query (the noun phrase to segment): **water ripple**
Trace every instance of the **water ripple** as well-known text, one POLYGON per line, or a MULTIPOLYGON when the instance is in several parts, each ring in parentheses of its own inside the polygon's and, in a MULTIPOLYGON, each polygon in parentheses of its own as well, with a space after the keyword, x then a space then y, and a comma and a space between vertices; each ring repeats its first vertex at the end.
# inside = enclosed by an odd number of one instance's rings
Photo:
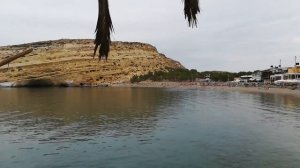
POLYGON ((2 101, 0 107, 0 161, 6 167, 34 167, 32 158, 42 167, 78 167, 96 167, 100 165, 107 167, 119 167, 125 163, 127 167, 169 167, 165 165, 176 167, 193 167, 200 165, 207 167, 262 167, 300 167, 300 103, 297 98, 288 95, 254 94, 213 90, 155 89, 140 89, 122 88, 60 89, 56 88, 39 90, 24 89, 0 90, 0 97, 9 97, 2 101), (51 162, 44 158, 51 158, 51 162))

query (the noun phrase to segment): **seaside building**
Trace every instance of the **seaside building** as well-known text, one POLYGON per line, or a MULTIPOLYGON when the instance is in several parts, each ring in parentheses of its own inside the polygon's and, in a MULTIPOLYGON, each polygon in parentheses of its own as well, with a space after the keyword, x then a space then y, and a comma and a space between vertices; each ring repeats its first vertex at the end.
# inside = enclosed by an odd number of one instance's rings
POLYGON ((262 71, 256 70, 258 71, 255 71, 252 75, 252 79, 249 80, 256 82, 261 82, 262 80, 262 71))
POLYGON ((233 81, 231 82, 236 83, 240 83, 241 82, 240 77, 235 77, 233 81))
POLYGON ((212 82, 211 77, 211 76, 212 75, 208 74, 204 76, 206 77, 203 79, 198 78, 194 81, 199 82, 212 82))
POLYGON ((262 73, 262 82, 263 80, 266 84, 266 82, 270 82, 270 78, 272 74, 273 75, 272 71, 269 69, 265 70, 263 70, 262 73))
POLYGON ((300 83, 300 67, 299 63, 296 63, 295 66, 288 69, 288 73, 285 75, 287 75, 287 79, 289 80, 293 80, 298 83, 300 83))
POLYGON ((288 68, 288 73, 300 73, 300 67, 299 63, 295 63, 297 64, 293 67, 288 68))
POLYGON ((265 83, 269 82, 274 83, 274 82, 279 80, 283 80, 285 75, 284 74, 288 72, 288 68, 290 67, 283 67, 280 65, 278 66, 270 66, 270 68, 266 70, 263 71, 263 79, 265 83))
POLYGON ((281 64, 281 60, 279 66, 270 66, 270 68, 262 71, 256 71, 251 75, 246 75, 242 76, 238 79, 235 79, 234 82, 239 83, 258 82, 270 83, 277 84, 289 84, 287 85, 294 84, 300 84, 300 64, 295 61, 295 66, 293 67, 282 67, 281 64))
POLYGON ((300 68, 299 63, 295 63, 295 65, 296 66, 287 68, 287 72, 285 73, 272 75, 271 77, 271 81, 276 84, 300 84, 300 68))
POLYGON ((287 79, 287 75, 285 74, 274 74, 276 75, 272 75, 270 76, 270 80, 273 84, 275 81, 286 80, 287 79))
POLYGON ((233 82, 237 83, 241 83, 256 82, 261 82, 262 80, 262 71, 256 70, 258 71, 256 71, 251 75, 245 75, 241 76, 238 78, 234 78, 234 81, 233 82))
POLYGON ((251 81, 252 81, 253 77, 252 75, 244 75, 242 76, 241 76, 239 81, 242 83, 247 83, 251 81))

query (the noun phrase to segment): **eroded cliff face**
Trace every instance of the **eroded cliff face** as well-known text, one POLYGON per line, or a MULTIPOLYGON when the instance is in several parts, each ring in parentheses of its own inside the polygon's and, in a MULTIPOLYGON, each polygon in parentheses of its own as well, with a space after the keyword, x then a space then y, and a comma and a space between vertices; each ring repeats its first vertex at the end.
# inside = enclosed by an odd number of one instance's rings
POLYGON ((1 60, 8 56, 11 56, 29 47, 33 47, 34 51, 30 54, 14 61, 9 64, 9 68, 6 66, 0 67, 0 82, 17 82, 21 83, 25 81, 37 81, 45 79, 53 82, 62 81, 69 81, 69 82, 94 85, 101 84, 108 84, 129 82, 134 75, 142 75, 148 73, 149 71, 166 70, 170 68, 184 68, 180 63, 168 58, 162 54, 158 53, 155 47, 148 44, 123 42, 112 42, 111 51, 107 62, 101 61, 99 63, 97 55, 93 60, 93 40, 58 40, 56 41, 49 41, 10 46, 0 47, 0 60, 1 60))

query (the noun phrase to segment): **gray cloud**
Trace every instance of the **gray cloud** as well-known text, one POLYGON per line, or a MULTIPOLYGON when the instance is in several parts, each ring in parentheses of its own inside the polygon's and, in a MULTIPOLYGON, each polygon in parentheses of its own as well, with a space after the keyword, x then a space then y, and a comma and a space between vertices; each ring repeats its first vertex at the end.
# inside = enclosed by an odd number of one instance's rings
MULTIPOLYGON (((181 0, 155 0, 151 1, 131 0, 110 0, 111 12, 115 28, 112 40, 127 41, 137 41, 150 43, 154 45, 164 54, 183 63, 188 68, 195 68, 199 70, 224 70, 233 71, 263 69, 272 64, 278 64, 281 58, 284 65, 291 66, 295 55, 300 54, 300 12, 299 7, 300 1, 294 0, 253 0, 249 1, 233 0, 201 0, 201 6, 202 12, 199 18, 198 28, 194 29, 188 28, 183 15, 183 5, 181 0)), ((65 38, 93 38, 97 15, 97 0, 6 0, 2 0, 0 4, 0 45, 16 44, 35 41, 65 38)))

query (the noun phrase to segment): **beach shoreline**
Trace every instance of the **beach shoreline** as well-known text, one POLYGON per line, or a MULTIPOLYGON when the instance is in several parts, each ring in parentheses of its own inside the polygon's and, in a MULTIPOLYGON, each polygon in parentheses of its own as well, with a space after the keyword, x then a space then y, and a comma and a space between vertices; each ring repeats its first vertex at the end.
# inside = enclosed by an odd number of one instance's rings
POLYGON ((287 95, 293 95, 299 97, 300 97, 300 89, 296 89, 294 90, 286 87, 282 88, 273 86, 263 86, 231 86, 221 83, 220 83, 216 85, 203 85, 202 83, 192 82, 141 82, 139 83, 130 83, 116 84, 112 84, 111 87, 121 87, 142 88, 163 88, 184 89, 207 89, 212 90, 231 91, 235 91, 247 93, 259 93, 287 95))
MULTIPOLYGON (((76 88, 85 87, 83 88, 90 87, 103 87, 136 88, 158 88, 181 89, 199 89, 218 90, 231 92, 234 91, 246 93, 263 93, 270 94, 291 95, 300 97, 300 91, 299 87, 293 90, 291 87, 278 87, 271 85, 248 86, 236 86, 228 85, 228 83, 219 82, 213 83, 186 82, 172 82, 166 81, 162 82, 146 81, 136 83, 123 83, 105 84, 101 84, 83 85, 71 83, 51 83, 51 85, 46 85, 43 87, 78 87, 76 88)), ((30 85, 27 86, 26 84, 22 85, 17 85, 13 82, 0 83, 0 88, 11 88, 30 87, 30 85)))

